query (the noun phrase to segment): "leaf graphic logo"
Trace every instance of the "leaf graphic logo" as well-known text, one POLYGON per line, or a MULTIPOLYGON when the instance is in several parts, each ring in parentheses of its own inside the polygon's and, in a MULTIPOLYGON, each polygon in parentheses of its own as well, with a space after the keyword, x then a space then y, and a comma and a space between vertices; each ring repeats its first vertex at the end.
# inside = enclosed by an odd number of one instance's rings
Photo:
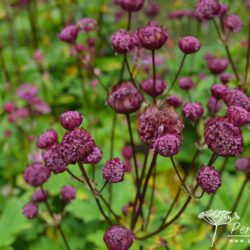
POLYGON ((201 212, 198 216, 199 219, 204 219, 206 222, 215 227, 215 228, 212 240, 211 247, 213 247, 215 242, 218 226, 231 224, 234 220, 239 220, 240 218, 236 212, 232 213, 231 211, 223 210, 207 210, 209 211, 201 212))

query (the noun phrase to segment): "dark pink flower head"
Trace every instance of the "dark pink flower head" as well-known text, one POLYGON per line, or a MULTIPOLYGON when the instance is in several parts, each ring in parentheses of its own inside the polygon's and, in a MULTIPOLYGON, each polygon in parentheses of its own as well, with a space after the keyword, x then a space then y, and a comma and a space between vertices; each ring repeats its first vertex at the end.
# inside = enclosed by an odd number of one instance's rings
POLYGON ((224 17, 227 13, 229 11, 229 7, 226 5, 222 3, 218 3, 220 4, 220 10, 219 15, 220 17, 224 17))
POLYGON ((108 160, 105 165, 102 169, 102 174, 104 179, 109 183, 115 183, 123 181, 125 172, 125 166, 123 162, 118 158, 114 158, 109 160, 108 160))
POLYGON ((215 169, 214 167, 203 165, 199 171, 197 178, 196 177, 197 182, 204 192, 211 194, 215 193, 217 190, 221 185, 221 181, 220 172, 215 169))
POLYGON ((124 54, 129 52, 133 50, 135 47, 135 38, 131 35, 129 31, 122 29, 120 29, 112 35, 111 42, 112 40, 112 45, 115 51, 118 53, 124 54))
POLYGON ((99 147, 95 146, 93 150, 83 161, 83 163, 94 165, 98 163, 102 158, 103 153, 101 149, 99 147))
POLYGON ((33 192, 32 200, 33 202, 37 202, 38 203, 46 201, 48 199, 49 195, 48 191, 43 189, 38 189, 34 194, 33 192))
POLYGON ((67 43, 71 43, 69 44, 75 43, 76 40, 78 35, 79 29, 76 25, 69 25, 67 26, 61 30, 62 31, 58 34, 58 38, 63 41, 67 43))
POLYGON ((227 73, 225 73, 225 72, 221 74, 220 77, 221 82, 225 85, 233 78, 231 74, 227 73))
POLYGON ((225 94, 227 90, 227 87, 225 85, 221 84, 213 84, 211 87, 211 92, 213 97, 214 97, 218 100, 222 99, 225 94))
POLYGON ((155 89, 154 86, 154 80, 152 79, 148 79, 143 81, 142 80, 141 86, 144 91, 149 95, 153 97, 155 97, 161 94, 165 90, 166 86, 166 82, 164 80, 160 79, 156 79, 155 85, 155 89))
POLYGON ((206 60, 207 64, 210 60, 215 59, 215 56, 212 54, 208 52, 208 54, 207 52, 204 56, 204 59, 206 60))
POLYGON ((137 49, 135 48, 139 49, 143 48, 143 47, 139 39, 138 35, 138 31, 137 30, 131 33, 131 34, 134 46, 134 49, 137 49))
POLYGON ((38 205, 34 203, 30 202, 31 203, 28 203, 24 206, 22 211, 24 216, 28 219, 32 219, 36 217, 37 217, 38 213, 38 205))
POLYGON ((45 132, 40 136, 39 137, 37 141, 37 147, 43 149, 45 149, 53 145, 53 144, 57 143, 58 139, 58 135, 56 131, 53 129, 51 129, 45 132))
POLYGON ((184 90, 188 90, 194 87, 194 85, 193 81, 191 77, 182 77, 181 79, 180 77, 179 84, 180 88, 184 90))
POLYGON ((157 16, 160 12, 160 8, 159 4, 158 4, 155 2, 150 2, 152 3, 148 3, 145 9, 145 13, 148 17, 152 18, 157 16))
POLYGON ((239 126, 244 126, 250 123, 250 113, 248 111, 241 107, 237 106, 229 106, 227 110, 227 116, 232 123, 236 126, 241 127, 239 126))
POLYGON ((129 12, 133 12, 138 11, 142 8, 144 4, 144 0, 118 0, 118 4, 125 10, 129 12))
POLYGON ((250 170, 250 160, 246 158, 241 158, 237 160, 236 159, 235 165, 236 169, 243 171, 248 170, 250 170))
POLYGON ((230 32, 232 32, 236 33, 240 32, 241 28, 243 27, 243 23, 239 16, 237 15, 229 15, 231 16, 227 16, 223 18, 223 22, 224 28, 230 32))
POLYGON ((192 36, 186 36, 179 39, 178 45, 181 51, 185 54, 191 54, 195 53, 200 50, 201 45, 199 40, 196 38, 192 36))
POLYGON ((83 118, 80 112, 76 111, 69 111, 62 113, 60 116, 60 121, 62 126, 67 130, 71 131, 80 126, 83 120, 83 118))
POLYGON ((30 116, 30 113, 28 109, 24 107, 22 108, 18 108, 10 114, 9 114, 8 118, 9 122, 17 122, 15 121, 20 120, 26 118, 30 116))
POLYGON ((222 106, 222 101, 220 100, 218 100, 212 96, 208 99, 207 104, 207 106, 210 113, 215 114, 221 110, 222 106))
POLYGON ((97 23, 95 19, 91 18, 83 18, 78 21, 77 22, 77 26, 79 29, 79 31, 84 32, 89 32, 96 31, 97 29, 97 23))
POLYGON ((187 103, 183 106, 182 113, 184 116, 186 118, 190 120, 195 121, 202 117, 202 116, 204 112, 203 108, 201 103, 197 102, 195 103, 187 103))
POLYGON ((138 30, 138 36, 141 43, 144 48, 151 50, 157 50, 161 48, 166 42, 168 38, 168 32, 160 26, 159 25, 152 22, 150 22, 150 23, 143 27, 138 30))
POLYGON ((196 13, 199 19, 204 20, 210 20, 212 19, 220 13, 220 5, 218 0, 199 0, 199 1, 196 7, 196 13))
POLYGON ((31 84, 27 84, 25 83, 21 85, 17 88, 16 92, 17 96, 24 100, 29 102, 29 101, 35 97, 36 97, 38 91, 37 87, 31 84))
POLYGON ((66 185, 62 187, 61 190, 61 197, 64 202, 69 202, 75 199, 76 195, 76 191, 75 188, 69 185, 66 185))
POLYGON ((37 187, 45 183, 48 179, 50 175, 50 173, 47 168, 45 168, 42 164, 38 163, 34 163, 34 164, 29 166, 24 172, 24 179, 30 186, 37 187))
POLYGON ((182 104, 182 98, 178 96, 170 96, 167 98, 167 102, 170 106, 174 106, 172 107, 177 108, 181 106, 182 104))
POLYGON ((38 63, 42 63, 44 60, 44 55, 42 51, 38 49, 38 50, 35 51, 33 55, 34 60, 38 63))
POLYGON ((131 145, 129 145, 125 146, 122 150, 122 154, 123 156, 126 160, 130 160, 133 156, 133 150, 131 145))
POLYGON ((104 237, 104 242, 105 242, 108 249, 111 250, 128 250, 131 246, 132 245, 135 238, 132 232, 126 228, 121 226, 120 226, 115 225, 113 226, 105 232, 104 237))
POLYGON ((208 61, 208 67, 212 74, 218 75, 219 74, 223 73, 227 68, 228 64, 228 60, 224 58, 213 58, 208 61))
POLYGON ((154 143, 157 138, 163 134, 170 134, 181 135, 181 133, 184 127, 182 120, 179 117, 175 111, 174 108, 167 105, 164 105, 160 107, 154 106, 150 106, 145 109, 142 113, 139 118, 139 123, 138 132, 140 137, 143 142, 147 144, 151 147, 153 147, 154 143))
POLYGON ((95 143, 92 137, 91 136, 85 129, 81 128, 76 128, 75 130, 68 132, 65 133, 63 137, 62 144, 62 149, 64 158, 67 163, 73 164, 77 162, 78 161, 84 161, 93 151, 95 147, 95 143))
POLYGON ((123 114, 128 114, 137 111, 140 107, 143 101, 143 97, 138 89, 134 86, 132 82, 126 81, 128 82, 123 82, 119 83, 114 86, 113 87, 111 92, 108 97, 108 104, 115 112, 123 114))
POLYGON ((8 102, 4 104, 3 108, 5 113, 11 113, 15 111, 16 107, 16 106, 14 102, 8 102))
POLYGON ((227 106, 239 106, 245 109, 249 112, 250 112, 250 99, 243 91, 236 89, 228 89, 223 97, 223 99, 224 101, 227 106))
POLYGON ((243 150, 243 139, 242 135, 241 130, 230 122, 225 118, 216 117, 214 118, 210 118, 207 123, 205 127, 205 135, 204 133, 206 143, 212 152, 220 156, 228 157, 231 156, 236 156, 240 155, 243 150))
POLYGON ((179 135, 171 134, 166 134, 162 136, 161 136, 155 140, 154 146, 154 150, 164 157, 171 157, 177 154, 180 150, 181 141, 181 137, 179 135))
POLYGON ((63 151, 64 153, 63 148, 61 144, 54 144, 44 152, 43 152, 42 156, 45 162, 45 166, 49 171, 54 173, 57 174, 65 171, 67 167, 67 164, 64 158, 63 151))

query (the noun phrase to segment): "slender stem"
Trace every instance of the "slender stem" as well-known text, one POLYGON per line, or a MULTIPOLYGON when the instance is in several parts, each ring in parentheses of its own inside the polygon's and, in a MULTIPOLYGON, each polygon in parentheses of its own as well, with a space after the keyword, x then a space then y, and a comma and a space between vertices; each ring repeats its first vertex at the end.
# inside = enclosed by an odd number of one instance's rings
POLYGON ((168 95, 170 91, 173 87, 177 80, 180 74, 182 69, 187 55, 185 53, 182 59, 181 63, 177 72, 170 86, 167 91, 166 96, 168 95))
MULTIPOLYGON (((66 249, 69 250, 70 250, 70 246, 69 245, 66 237, 60 225, 60 224, 57 223, 56 219, 52 210, 47 200, 45 200, 44 203, 48 211, 48 212, 53 220, 56 227, 58 231, 61 236, 64 243, 66 249)), ((44 193, 45 191, 41 185, 41 189, 44 193)))
POLYGON ((249 12, 249 16, 248 29, 248 45, 246 57, 246 62, 245 69, 244 80, 243 84, 246 84, 247 82, 248 76, 248 72, 250 57, 250 14, 249 12))
MULTIPOLYGON (((149 154, 149 149, 147 146, 145 153, 144 161, 143 164, 141 173, 141 177, 139 179, 139 188, 137 188, 136 192, 136 196, 133 203, 133 207, 131 219, 131 226, 133 221, 133 220, 135 212, 136 212, 137 204, 138 201, 140 197, 140 192, 144 177, 146 170, 147 163, 149 154)), ((143 213, 140 214, 143 215, 143 213)))
POLYGON ((213 236, 211 247, 213 247, 215 240, 215 239, 217 232, 217 226, 215 224, 215 230, 213 236))
POLYGON ((150 177, 151 177, 153 170, 156 164, 157 156, 157 152, 155 152, 153 156, 151 164, 148 172, 146 177, 142 192, 140 199, 139 207, 138 209, 138 213, 135 213, 134 218, 132 221, 131 227, 132 231, 134 229, 140 213, 141 213, 142 207, 147 190, 148 185, 150 177))
POLYGON ((153 181, 151 195, 150 199, 149 208, 148 214, 146 220, 145 226, 145 230, 147 230, 150 220, 150 217, 152 210, 154 199, 155 194, 155 190, 156 174, 156 167, 154 168, 153 177, 153 181))
POLYGON ((133 158, 135 170, 136 178, 136 183, 138 189, 139 187, 139 181, 138 166, 136 157, 135 146, 133 136, 131 125, 130 115, 128 114, 127 113, 126 117, 128 128, 129 129, 130 141, 132 147, 133 153, 133 158))
POLYGON ((238 206, 243 193, 249 179, 249 177, 250 176, 246 175, 244 182, 243 182, 238 194, 236 199, 233 205, 231 210, 233 214, 235 212, 238 206))
POLYGON ((172 156, 170 159, 172 163, 172 164, 174 167, 176 173, 181 183, 185 190, 188 194, 191 194, 189 190, 186 186, 185 183, 180 174, 173 158, 172 156))
POLYGON ((0 64, 5 77, 5 79, 7 82, 11 82, 10 76, 8 71, 6 65, 5 61, 4 56, 1 50, 2 50, 0 47, 0 64))
POLYGON ((106 180, 102 187, 98 192, 99 192, 99 194, 104 190, 108 183, 106 180))
POLYGON ((128 13, 128 17, 127 30, 129 31, 131 28, 132 14, 133 13, 129 11, 128 13))
POLYGON ((135 81, 133 77, 133 75, 130 69, 129 62, 128 61, 127 54, 124 54, 125 59, 125 63, 127 67, 130 77, 131 82, 137 87, 135 81))
POLYGON ((85 179, 88 186, 93 195, 94 198, 101 213, 109 225, 112 225, 112 221, 110 219, 105 213, 100 203, 100 202, 97 197, 98 193, 96 192, 92 186, 92 184, 90 182, 87 174, 82 163, 80 162, 78 162, 78 164, 84 178, 85 179))
POLYGON ((215 162, 218 157, 218 155, 214 153, 213 153, 207 165, 210 166, 215 162))
POLYGON ((74 179, 77 181, 82 183, 85 184, 85 182, 78 177, 73 174, 69 169, 66 169, 66 170, 73 178, 74 179))
POLYGON ((226 51, 227 55, 228 58, 230 63, 236 79, 237 79, 238 83, 240 79, 240 78, 237 71, 236 67, 232 58, 232 56, 228 46, 221 33, 218 25, 215 19, 213 19, 213 22, 217 32, 218 36, 222 43, 226 51))

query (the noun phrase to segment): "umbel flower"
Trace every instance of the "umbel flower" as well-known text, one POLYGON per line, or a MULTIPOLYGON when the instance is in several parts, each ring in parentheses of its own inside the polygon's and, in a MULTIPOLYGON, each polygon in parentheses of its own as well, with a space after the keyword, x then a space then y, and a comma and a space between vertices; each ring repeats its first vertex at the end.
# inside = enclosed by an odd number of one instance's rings
POLYGON ((243 23, 240 18, 239 16, 235 15, 229 15, 231 16, 227 16, 223 18, 223 24, 225 29, 231 32, 237 33, 240 32, 241 28, 243 27, 243 23))
POLYGON ((142 103, 143 99, 143 98, 139 90, 134 86, 132 82, 128 81, 126 82, 122 82, 117 84, 113 87, 111 92, 108 97, 108 104, 115 112, 123 114, 128 114, 137 111, 140 107, 142 103))
POLYGON ((156 79, 155 85, 155 89, 154 86, 154 80, 152 79, 148 79, 143 81, 142 80, 141 86, 143 90, 144 91, 149 95, 153 97, 155 97, 161 94, 163 94, 162 93, 166 87, 166 83, 165 81, 160 79, 156 79))
POLYGON ((62 31, 58 34, 58 38, 63 41, 67 43, 72 44, 76 41, 78 35, 79 29, 76 25, 69 25, 67 26, 61 30, 62 31))
POLYGON ((211 92, 213 97, 214 97, 218 100, 222 99, 227 90, 227 87, 225 85, 221 84, 213 84, 211 87, 211 92))
POLYGON ((205 129, 205 141, 208 146, 212 152, 220 156, 228 157, 231 156, 238 156, 243 150, 243 139, 242 134, 240 129, 231 123, 228 119, 219 117, 213 117, 215 118, 210 118, 206 124, 205 129))
POLYGON ((194 85, 193 81, 191 77, 182 77, 181 79, 180 77, 179 84, 180 88, 184 90, 188 90, 194 87, 194 85))
POLYGON ((250 113, 246 110, 244 108, 236 106, 229 106, 227 110, 227 115, 230 121, 236 126, 242 126, 246 125, 250 123, 250 113))
POLYGON ((80 126, 83 120, 82 114, 77 111, 69 111, 62 113, 60 116, 60 121, 62 126, 67 130, 71 131, 80 126))
POLYGON ((104 240, 109 250, 128 250, 131 246, 132 245, 134 240, 134 236, 133 233, 126 228, 121 226, 114 225, 109 229, 108 229, 104 235, 104 240))
POLYGON ((143 142, 147 144, 151 147, 153 147, 155 140, 160 136, 164 134, 168 134, 181 135, 182 131, 184 127, 183 123, 181 119, 177 114, 173 107, 165 104, 160 107, 154 106, 150 106, 145 109, 141 114, 139 118, 139 122, 138 131, 140 137, 143 142))
POLYGON ((169 105, 175 107, 173 108, 177 108, 181 106, 182 105, 182 101, 181 97, 177 96, 169 96, 166 101, 169 105))
POLYGON ((228 60, 225 58, 214 58, 216 57, 209 59, 207 62, 208 67, 210 71, 212 74, 217 75, 223 73, 227 68, 228 64, 228 60))
POLYGON ((28 219, 32 219, 36 217, 38 214, 38 205, 32 202, 29 203, 28 203, 23 207, 23 211, 22 211, 24 216, 28 219))
POLYGON ((202 116, 204 112, 202 105, 203 104, 196 102, 198 103, 187 103, 183 106, 182 113, 186 118, 191 120, 194 121, 195 121, 202 117, 202 116))
POLYGON ((66 185, 62 187, 61 190, 61 197, 64 202, 69 202, 75 199, 76 193, 76 192, 75 188, 69 185, 66 185))
POLYGON ((51 129, 47 131, 40 136, 39 137, 37 141, 37 147, 43 149, 45 149, 51 146, 56 143, 57 143, 58 138, 58 134, 57 133, 54 129, 51 129))

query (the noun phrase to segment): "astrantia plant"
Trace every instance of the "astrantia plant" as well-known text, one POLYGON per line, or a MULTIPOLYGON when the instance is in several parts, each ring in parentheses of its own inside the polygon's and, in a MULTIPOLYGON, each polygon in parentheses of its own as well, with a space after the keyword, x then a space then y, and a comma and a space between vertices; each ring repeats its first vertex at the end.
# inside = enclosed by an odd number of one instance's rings
MULTIPOLYGON (((31 235, 19 234, 18 224, 10 233, 18 236, 12 248, 23 248, 22 244, 27 244, 27 249, 54 248, 71 250, 92 249, 126 250, 131 249, 181 249, 182 245, 189 249, 205 249, 207 241, 197 243, 190 232, 195 229, 204 239, 212 238, 212 246, 218 243, 218 249, 224 248, 220 244, 226 225, 239 218, 237 213, 245 213, 247 205, 242 204, 249 180, 250 174, 249 143, 250 106, 249 87, 250 35, 247 40, 243 35, 247 26, 241 13, 233 13, 233 9, 218 0, 197 0, 195 4, 185 3, 185 9, 178 9, 181 3, 175 4, 155 1, 133 0, 118 0, 97 4, 96 0, 82 4, 76 0, 63 4, 57 3, 55 15, 49 12, 40 19, 41 6, 52 8, 49 3, 34 1, 14 5, 26 8, 31 32, 21 36, 13 31, 15 27, 13 12, 5 5, 9 34, 5 40, 11 45, 0 45, 0 61, 5 83, 0 89, 3 105, 2 115, 5 139, 1 156, 5 154, 6 148, 10 146, 11 153, 1 161, 0 167, 8 165, 6 172, 2 171, 0 185, 3 194, 21 197, 18 201, 24 203, 14 213, 25 215, 20 220, 25 221, 20 230, 32 230, 31 235), (18 44, 33 44, 29 51, 32 61, 24 65, 18 65, 28 59, 16 49, 16 42, 10 43, 14 33, 18 44), (207 230, 202 231, 195 214, 215 227, 214 235, 207 236, 207 230), (215 238, 218 226, 222 226, 219 236, 215 238), (11 185, 4 182, 9 178, 11 185), (11 59, 12 63, 5 63, 11 59)), ((0 237, 0 248, 9 249, 5 242, 10 242, 0 237)))

